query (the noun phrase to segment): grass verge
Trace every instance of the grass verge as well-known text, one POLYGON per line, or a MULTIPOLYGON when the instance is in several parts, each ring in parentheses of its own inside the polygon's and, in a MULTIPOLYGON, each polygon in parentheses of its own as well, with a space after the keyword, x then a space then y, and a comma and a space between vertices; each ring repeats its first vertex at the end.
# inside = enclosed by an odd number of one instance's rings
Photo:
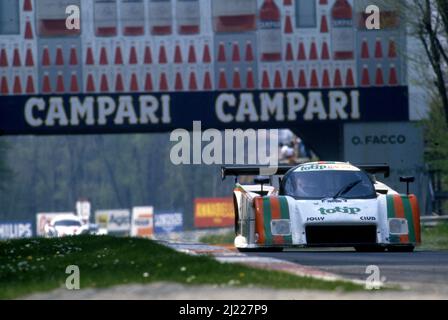
POLYGON ((203 284, 245 286, 251 285, 276 288, 355 291, 364 289, 360 285, 341 281, 331 282, 296 276, 286 273, 253 269, 242 265, 221 263, 207 256, 191 256, 178 252, 149 240, 125 238, 83 236, 54 239, 25 239, 0 242, 0 299, 11 299, 37 292, 43 292, 58 288, 65 288, 65 281, 69 275, 65 273, 67 265, 77 265, 80 270, 81 288, 96 287, 107 287, 115 285, 135 283, 170 282, 199 285, 203 284))
POLYGON ((426 250, 448 250, 448 223, 441 223, 433 227, 426 227, 422 229, 422 244, 421 249, 426 250))
POLYGON ((235 237, 235 233, 231 231, 226 233, 217 235, 210 235, 204 236, 199 239, 200 242, 213 245, 219 245, 217 244, 228 245, 232 245, 234 242, 235 237))

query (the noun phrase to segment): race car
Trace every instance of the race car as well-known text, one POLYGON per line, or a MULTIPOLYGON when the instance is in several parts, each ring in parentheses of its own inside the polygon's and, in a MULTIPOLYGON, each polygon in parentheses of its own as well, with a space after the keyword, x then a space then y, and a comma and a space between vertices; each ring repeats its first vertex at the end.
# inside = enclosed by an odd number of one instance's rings
MULTIPOLYGON (((375 179, 377 174, 383 174, 388 178, 390 171, 389 165, 354 165, 342 162, 313 162, 294 166, 280 166, 273 175, 256 177, 253 185, 243 185, 239 183, 239 176, 256 176, 260 174, 262 167, 240 166, 222 167, 222 178, 234 175, 236 184, 233 194, 235 211, 235 247, 241 251, 279 251, 291 247, 352 247, 361 252, 381 252, 386 250, 397 252, 411 252, 421 242, 419 205, 416 196, 411 194, 401 194, 375 179)), ((403 177, 399 179, 407 184, 407 190, 414 177, 403 177)))
POLYGON ((44 227, 45 237, 57 237, 74 236, 83 234, 88 231, 88 225, 84 224, 80 218, 74 215, 70 214, 62 214, 54 218, 47 224, 44 227))

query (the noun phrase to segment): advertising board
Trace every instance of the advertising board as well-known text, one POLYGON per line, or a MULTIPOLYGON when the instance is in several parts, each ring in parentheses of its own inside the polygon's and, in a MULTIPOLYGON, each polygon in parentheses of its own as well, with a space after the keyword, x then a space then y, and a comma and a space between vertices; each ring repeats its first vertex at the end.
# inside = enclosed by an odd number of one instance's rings
POLYGON ((208 228, 225 227, 229 227, 234 225, 234 206, 232 198, 195 198, 194 213, 194 223, 195 227, 200 228, 208 228))

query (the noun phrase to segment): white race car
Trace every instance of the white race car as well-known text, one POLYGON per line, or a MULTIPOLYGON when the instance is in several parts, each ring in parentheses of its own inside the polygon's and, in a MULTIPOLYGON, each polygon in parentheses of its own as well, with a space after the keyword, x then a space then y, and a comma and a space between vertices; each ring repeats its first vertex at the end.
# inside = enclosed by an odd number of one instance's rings
POLYGON ((80 235, 87 232, 89 227, 85 224, 83 224, 82 220, 78 217, 74 215, 68 215, 59 215, 52 219, 50 223, 49 223, 44 226, 45 236, 48 237, 59 237, 80 235))
MULTIPOLYGON (((349 163, 337 162, 312 162, 293 167, 285 166, 279 167, 275 176, 255 178, 255 185, 241 185, 238 181, 238 176, 255 176, 260 174, 260 167, 239 166, 222 168, 222 176, 236 176, 236 185, 234 191, 236 247, 241 251, 278 251, 288 247, 353 247, 358 251, 413 251, 415 246, 421 242, 420 233, 420 214, 416 196, 410 194, 402 195, 377 180, 374 174, 383 173, 386 177, 391 169, 386 165, 373 165, 355 166, 349 163)), ((414 180, 411 176, 399 179, 408 184, 414 180)))

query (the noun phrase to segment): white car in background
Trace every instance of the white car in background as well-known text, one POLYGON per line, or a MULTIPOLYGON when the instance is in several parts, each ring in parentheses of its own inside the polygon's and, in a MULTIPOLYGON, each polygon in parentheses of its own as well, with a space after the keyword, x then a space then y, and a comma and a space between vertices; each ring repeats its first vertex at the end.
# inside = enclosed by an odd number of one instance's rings
POLYGON ((50 223, 46 224, 44 228, 46 238, 47 237, 56 237, 73 236, 80 235, 87 232, 89 228, 87 224, 84 224, 80 218, 74 215, 61 215, 52 219, 50 223))

